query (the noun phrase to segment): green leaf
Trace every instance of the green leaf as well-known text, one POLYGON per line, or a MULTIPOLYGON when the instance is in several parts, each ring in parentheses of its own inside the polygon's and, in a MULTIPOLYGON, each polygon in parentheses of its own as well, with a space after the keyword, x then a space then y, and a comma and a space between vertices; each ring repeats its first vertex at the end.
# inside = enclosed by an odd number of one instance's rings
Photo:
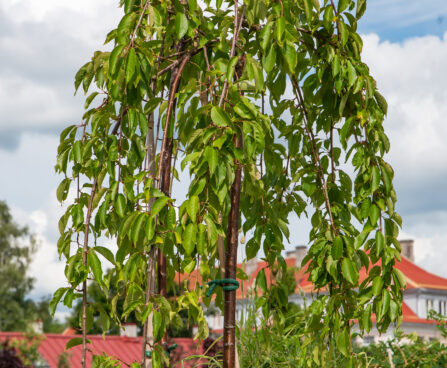
POLYGON ((109 249, 101 246, 95 246, 93 249, 98 253, 100 254, 111 263, 114 264, 115 264, 114 255, 109 249))
POLYGON ((139 239, 140 233, 146 218, 147 217, 145 213, 140 213, 137 218, 133 224, 132 229, 132 240, 134 244, 137 244, 139 239))
POLYGON ((214 245, 217 241, 218 235, 217 229, 215 224, 211 217, 207 213, 204 217, 204 219, 207 225, 207 230, 208 240, 210 244, 210 245, 214 245))
POLYGON ((123 49, 124 51, 124 47, 125 46, 122 45, 115 47, 112 51, 110 55, 109 62, 109 71, 111 76, 115 76, 118 70, 118 66, 121 56, 123 49))
POLYGON ((365 309, 362 316, 362 321, 363 327, 368 333, 371 331, 372 327, 371 313, 372 311, 372 304, 369 304, 365 309))
POLYGON ((183 271, 187 274, 191 273, 195 268, 196 264, 196 260, 193 258, 194 259, 190 259, 190 261, 183 267, 183 271))
POLYGON ((382 95, 376 90, 374 94, 376 100, 379 107, 385 115, 387 114, 388 106, 387 102, 383 95, 382 95))
POLYGON ((285 46, 284 52, 284 56, 291 73, 294 74, 296 65, 297 63, 297 53, 292 43, 287 42, 285 46))
POLYGON ((147 217, 145 227, 145 233, 147 241, 151 241, 155 234, 155 221, 153 217, 152 216, 148 216, 150 217, 147 217))
POLYGON ((136 69, 136 56, 135 49, 131 47, 127 56, 126 69, 126 81, 128 84, 132 83, 135 75, 136 69))
POLYGON ((339 0, 338 5, 338 13, 340 13, 344 11, 349 5, 351 2, 351 0, 339 0))
POLYGON ((379 231, 377 231, 375 236, 376 244, 376 255, 379 256, 380 256, 384 247, 384 244, 385 242, 383 234, 379 231))
POLYGON ((350 61, 347 62, 348 76, 348 83, 349 87, 353 86, 357 79, 357 73, 355 68, 350 61))
POLYGON ((273 29, 274 22, 270 21, 264 26, 261 32, 261 47, 264 52, 269 45, 270 45, 270 41, 272 32, 272 27, 273 29))
POLYGON ((68 287, 64 287, 57 289, 57 290, 54 294, 52 299, 49 304, 49 307, 51 315, 54 316, 56 308, 59 302, 63 296, 69 289, 68 287))
POLYGON ((118 215, 119 216, 122 218, 124 217, 125 213, 126 204, 126 200, 123 194, 120 193, 116 198, 115 204, 115 208, 118 215))
POLYGON ((92 93, 86 98, 84 106, 84 110, 85 109, 87 110, 93 100, 93 99, 100 93, 96 91, 92 93))
MULTIPOLYGON (((77 337, 70 339, 67 343, 64 350, 67 350, 71 348, 82 344, 83 342, 83 338, 81 337, 77 337)), ((91 340, 87 339, 87 342, 90 343, 91 343, 91 340)))
POLYGON ((162 328, 162 318, 160 312, 159 312, 156 310, 154 310, 153 313, 153 322, 152 320, 153 326, 153 335, 156 342, 158 342, 160 339, 162 335, 161 326, 162 328))
POLYGON ((372 204, 369 209, 369 218, 371 225, 376 226, 378 220, 380 216, 380 209, 374 204, 372 204))
POLYGON ((261 271, 259 271, 257 276, 256 279, 256 284, 264 293, 267 292, 268 287, 267 286, 267 282, 265 273, 264 269, 261 269, 261 271))
POLYGON ((268 51, 266 55, 263 56, 263 61, 262 59, 264 70, 267 72, 265 73, 270 73, 273 69, 276 63, 276 55, 277 57, 276 49, 275 45, 272 45, 268 51))
POLYGON ((197 237, 197 253, 198 251, 199 255, 204 256, 206 253, 206 243, 205 234, 206 228, 203 224, 199 224, 198 232, 197 237))
POLYGON ((157 199, 154 203, 151 210, 151 214, 153 217, 155 216, 165 207, 169 200, 169 197, 165 196, 157 199))
POLYGON ((197 225, 192 223, 189 223, 184 231, 182 244, 185 251, 188 256, 192 254, 195 248, 197 229, 197 225))
POLYGON ((375 193, 378 188, 379 188, 381 176, 380 175, 380 171, 378 167, 376 166, 374 166, 372 170, 371 181, 371 193, 375 193))
POLYGON ((213 148, 208 146, 208 147, 205 148, 205 156, 209 166, 210 172, 211 177, 214 173, 218 164, 218 152, 214 149, 213 148))
POLYGON ((339 25, 341 41, 342 46, 345 46, 349 38, 349 30, 347 26, 343 21, 339 21, 338 23, 339 25))
POLYGON ((180 12, 179 11, 176 15, 175 22, 175 31, 178 39, 180 39, 187 33, 188 29, 188 21, 185 14, 180 12))
POLYGON ((189 216, 191 220, 195 223, 197 220, 197 216, 199 208, 199 197, 194 195, 188 200, 188 204, 186 208, 189 216))
POLYGON ((304 0, 304 7, 305 13, 308 23, 311 23, 312 19, 312 15, 313 15, 312 11, 313 3, 312 5, 312 0, 304 0))
POLYGON ((285 29, 285 18, 282 16, 278 18, 276 22, 275 32, 277 41, 281 44, 282 44, 282 41, 285 29))
POLYGON ((382 297, 381 310, 380 308, 378 319, 381 320, 389 310, 390 304, 391 299, 390 294, 387 289, 383 289, 382 293, 382 297))
POLYGON ((343 239, 339 236, 337 236, 334 240, 334 241, 331 248, 331 254, 333 259, 336 260, 340 259, 343 255, 343 239))
POLYGON ((81 141, 76 141, 73 146, 73 157, 75 162, 77 163, 81 163, 82 161, 82 154, 81 145, 81 141))
POLYGON ((356 14, 356 18, 358 19, 362 17, 366 9, 367 0, 358 0, 357 3, 356 14))
POLYGON ((57 200, 60 202, 64 201, 67 197, 71 182, 71 179, 67 178, 65 178, 59 185, 57 189, 56 196, 57 194, 57 200))
POLYGON ((407 284, 405 275, 404 275, 402 271, 394 267, 392 272, 397 279, 400 285, 401 290, 402 289, 405 289, 407 284))
POLYGON ((382 174, 382 178, 385 188, 387 194, 389 194, 390 191, 392 186, 392 183, 390 175, 384 166, 381 167, 382 174))
POLYGON ((342 268, 343 276, 349 283, 353 285, 357 285, 359 276, 357 268, 354 262, 348 258, 344 258, 342 262, 342 268))
POLYGON ((211 118, 214 124, 218 126, 223 126, 223 127, 231 125, 231 121, 227 113, 219 107, 218 106, 214 106, 211 111, 211 118))
POLYGON ((101 263, 98 257, 93 249, 91 249, 87 254, 87 258, 88 264, 94 276, 95 281, 99 284, 103 284, 102 275, 102 270, 101 263))
POLYGON ((349 355, 350 338, 349 335, 348 330, 346 327, 343 331, 338 333, 336 343, 339 350, 344 356, 348 357, 349 355))
POLYGON ((232 82, 235 70, 235 67, 239 59, 239 56, 234 56, 230 61, 227 68, 227 72, 226 77, 228 82, 230 83, 232 82))
POLYGON ((383 278, 380 276, 376 276, 373 280, 372 288, 372 292, 374 296, 376 296, 380 295, 381 292, 383 287, 383 278))
POLYGON ((334 18, 333 10, 332 6, 327 6, 324 12, 323 17, 323 21, 324 27, 329 31, 332 25, 332 22, 334 18))
POLYGON ((335 55, 332 61, 331 65, 332 75, 334 78, 339 74, 340 68, 340 60, 338 55, 335 55))

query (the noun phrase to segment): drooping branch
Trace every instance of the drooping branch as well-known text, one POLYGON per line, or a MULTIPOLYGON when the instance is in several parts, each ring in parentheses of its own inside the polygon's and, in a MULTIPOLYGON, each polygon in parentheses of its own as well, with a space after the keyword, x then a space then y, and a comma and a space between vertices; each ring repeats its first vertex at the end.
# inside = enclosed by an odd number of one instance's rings
MULTIPOLYGON (((84 239, 82 259, 83 266, 87 268, 88 239, 89 237, 89 230, 91 218, 93 207, 93 200, 96 192, 97 182, 97 178, 95 178, 92 187, 88 205, 86 217, 84 225, 85 226, 84 233, 84 239)), ((87 282, 85 279, 82 284, 82 367, 86 368, 87 360, 86 361, 87 343, 86 332, 87 316, 87 282)))

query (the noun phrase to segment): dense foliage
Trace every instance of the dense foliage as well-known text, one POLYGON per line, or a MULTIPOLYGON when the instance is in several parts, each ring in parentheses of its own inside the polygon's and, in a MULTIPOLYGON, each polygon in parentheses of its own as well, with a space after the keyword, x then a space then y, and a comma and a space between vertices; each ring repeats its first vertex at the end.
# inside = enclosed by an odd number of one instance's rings
MULTIPOLYGON (((58 200, 65 201, 72 186, 76 191, 75 201, 70 201, 60 221, 59 253, 68 260, 65 273, 70 285, 55 292, 53 307, 61 300, 70 308, 78 297, 82 299, 81 325, 83 332, 84 367, 88 332, 96 306, 88 303, 87 280, 93 278, 109 300, 110 310, 99 311, 106 331, 112 321, 123 321, 132 313, 146 326, 143 350, 151 350, 154 368, 167 364, 165 330, 183 309, 199 325, 196 338, 203 339, 209 334, 202 307, 211 304, 203 284, 211 279, 235 279, 239 231, 246 236, 245 254, 248 260, 262 252, 271 269, 286 275, 286 265, 281 253, 290 234, 289 215, 311 217, 310 249, 305 261, 315 288, 328 291, 314 300, 309 308, 309 327, 323 344, 316 344, 315 356, 325 357, 340 351, 344 366, 356 365, 351 342, 351 320, 359 320, 361 331, 372 329, 371 314, 375 313, 380 331, 399 321, 404 276, 392 266, 400 256, 400 245, 396 239, 401 219, 394 209, 396 198, 392 183, 393 170, 383 158, 390 146, 382 125, 387 106, 361 57, 362 43, 356 24, 366 10, 366 1, 269 0, 251 1, 141 0, 120 1, 125 14, 117 27, 106 36, 112 52, 98 51, 76 74, 75 85, 87 94, 82 124, 67 127, 61 134, 56 169, 64 177, 57 191, 58 200), (198 268, 201 279, 176 298, 167 298, 177 272, 187 274, 198 268), (172 181, 188 172, 190 177, 186 200, 180 201, 172 189, 172 181), (111 276, 103 272, 104 260, 124 287, 121 295, 110 295, 111 276), (104 245, 104 236, 116 239, 118 248, 116 252, 104 245), (122 312, 115 308, 120 297, 124 297, 122 312), (359 272, 365 270, 367 278, 359 285, 359 272)), ((214 304, 224 310, 224 366, 233 368, 235 356, 235 292, 218 289, 214 304)), ((257 286, 263 293, 256 302, 266 317, 275 304, 287 308, 288 286, 283 282, 269 285, 263 272, 258 273, 257 286)))

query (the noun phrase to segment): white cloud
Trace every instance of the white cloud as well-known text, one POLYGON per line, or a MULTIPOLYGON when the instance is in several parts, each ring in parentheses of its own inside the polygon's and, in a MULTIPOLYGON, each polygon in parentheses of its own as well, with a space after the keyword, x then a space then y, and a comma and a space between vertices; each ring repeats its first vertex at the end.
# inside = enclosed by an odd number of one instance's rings
POLYGON ((37 210, 28 212, 16 207, 12 207, 12 213, 16 221, 22 224, 26 224, 35 236, 39 247, 33 257, 28 274, 35 279, 34 288, 30 295, 33 298, 39 299, 41 297, 52 295, 56 289, 67 284, 64 277, 64 272, 65 264, 59 260, 56 243, 50 235, 55 227, 57 228, 57 218, 62 212, 60 207, 55 200, 50 199, 41 210, 37 210))
MULTIPOLYGON (((122 10, 118 8, 118 1, 102 0, 61 1, 57 0, 32 1, 26 0, 0 0, 0 52, 3 56, 0 60, 0 117, 0 132, 12 134, 19 131, 43 129, 57 131, 67 124, 79 121, 82 115, 82 92, 79 97, 74 97, 74 75, 81 66, 90 59, 95 50, 111 48, 103 45, 106 34, 116 27, 122 15, 122 10)), ((5 146, 5 142, 1 141, 0 145, 5 146)), ((15 147, 11 142, 10 147, 15 147)))
POLYGON ((364 51, 363 56, 377 82, 379 89, 388 100, 389 105, 388 116, 385 122, 385 129, 391 140, 391 149, 389 159, 395 170, 396 176, 395 180, 398 198, 398 208, 403 216, 403 237, 415 238, 416 261, 430 271, 447 276, 443 260, 447 255, 447 198, 444 194, 447 177, 447 145, 444 140, 447 135, 447 73, 445 69, 445 63, 447 59, 447 32, 442 39, 431 36, 409 39, 402 43, 381 42, 377 35, 364 35, 364 51))

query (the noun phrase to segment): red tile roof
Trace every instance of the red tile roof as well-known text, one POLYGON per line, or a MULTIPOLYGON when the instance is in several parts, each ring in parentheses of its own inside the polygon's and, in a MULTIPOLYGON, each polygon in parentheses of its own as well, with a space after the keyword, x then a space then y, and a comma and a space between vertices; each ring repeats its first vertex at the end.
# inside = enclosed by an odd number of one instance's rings
MULTIPOLYGON (((87 367, 91 366, 92 355, 99 355, 106 354, 117 358, 123 363, 129 365, 134 362, 140 362, 142 353, 141 349, 142 337, 135 338, 116 336, 107 336, 103 339, 102 335, 89 335, 88 338, 92 343, 88 345, 87 362, 87 367)), ((41 343, 38 350, 42 357, 48 364, 50 368, 57 368, 57 363, 60 356, 65 350, 65 346, 71 338, 80 336, 56 334, 45 334, 45 338, 41 343)), ((189 338, 175 338, 170 341, 179 345, 171 355, 171 361, 176 363, 175 367, 181 367, 181 360, 189 356, 201 353, 202 349, 195 341, 189 338)), ((81 368, 82 347, 79 345, 67 350, 71 368, 81 368)), ((23 338, 21 332, 0 332, 0 342, 9 339, 19 339, 23 338)), ((184 361, 184 367, 188 368, 193 366, 194 360, 184 361)))

